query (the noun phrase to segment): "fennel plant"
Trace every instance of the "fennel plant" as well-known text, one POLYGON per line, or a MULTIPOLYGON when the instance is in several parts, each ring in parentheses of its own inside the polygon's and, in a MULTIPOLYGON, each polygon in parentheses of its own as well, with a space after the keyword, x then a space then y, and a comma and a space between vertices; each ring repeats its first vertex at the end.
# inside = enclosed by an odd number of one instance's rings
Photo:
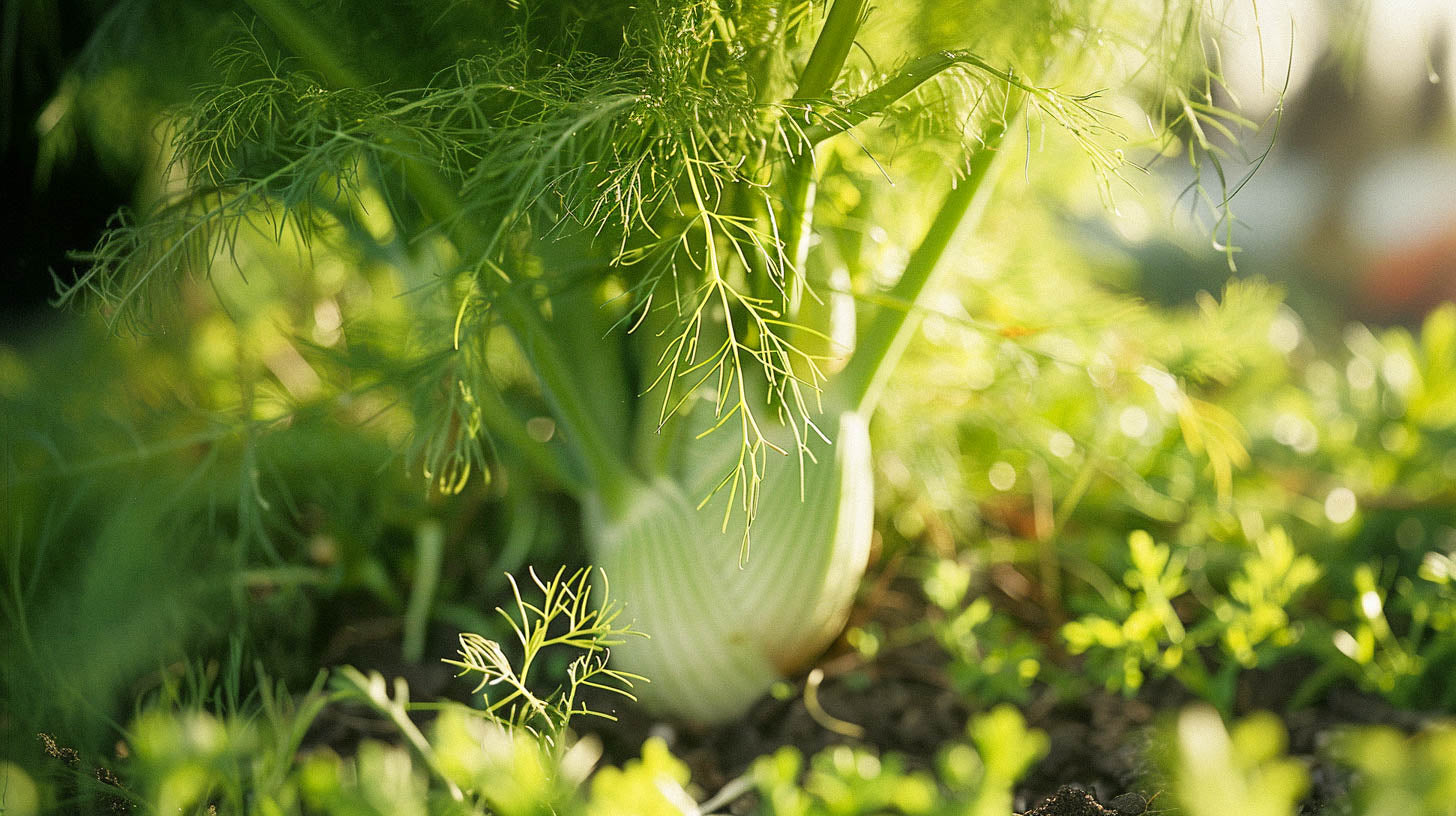
POLYGON ((1095 93, 1103 82, 1152 77, 1143 95, 1154 118, 1202 138, 1219 120, 1201 58, 1200 3, 1032 2, 922 3, 873 12, 866 1, 710 0, 542 4, 443 0, 405 4, 241 0, 237 38, 216 57, 216 74, 170 122, 168 179, 150 210, 120 215, 90 255, 91 267, 61 297, 95 296, 118 328, 165 326, 180 283, 248 264, 255 235, 353 266, 394 265, 408 282, 404 321, 371 323, 369 314, 344 315, 344 346, 315 350, 315 364, 346 367, 415 408, 408 453, 435 489, 448 494, 505 461, 581 499, 593 556, 644 639, 623 643, 612 655, 623 671, 648 677, 643 702, 697 721, 733 718, 777 678, 805 668, 842 628, 870 553, 873 509, 869 417, 916 325, 917 302, 994 189, 995 171, 1014 134, 1064 130, 1110 189, 1125 164, 1095 93), (868 248, 853 198, 891 200, 905 213, 896 255, 868 248), (510 370, 525 370, 549 408, 557 443, 545 444, 507 384, 510 370), (424 339, 419 354, 376 352, 403 323, 424 339))

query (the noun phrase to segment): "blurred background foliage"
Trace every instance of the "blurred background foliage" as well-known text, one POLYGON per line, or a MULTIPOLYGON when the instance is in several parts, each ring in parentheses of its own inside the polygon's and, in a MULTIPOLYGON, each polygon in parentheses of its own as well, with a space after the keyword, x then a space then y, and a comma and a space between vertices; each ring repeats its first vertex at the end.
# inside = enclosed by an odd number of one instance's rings
MULTIPOLYGON (((864 662, 926 640, 944 652, 948 680, 983 713, 927 774, 865 748, 837 748, 806 760, 791 748, 757 761, 749 778, 765 813, 1006 813, 1013 782, 1046 747, 1003 702, 1075 697, 1098 687, 1133 694, 1164 678, 1215 709, 1190 709, 1169 726, 1168 796, 1195 813, 1289 814, 1308 782, 1283 755, 1277 722, 1239 718, 1268 701, 1257 688, 1274 668, 1295 676, 1283 704, 1307 707, 1343 683, 1417 711, 1456 713, 1456 305, 1455 19, 1444 3, 1316 2, 1259 3, 1258 36, 1237 2, 1215 35, 1226 95, 1252 124, 1239 146, 1209 132, 1209 152, 1195 162, 1174 143, 1115 142, 1152 172, 1107 186, 1061 133, 1033 131, 1026 161, 924 308, 924 326, 877 419, 877 577, 909 576, 925 621, 898 629, 878 616, 873 587, 846 641, 864 662), (1224 213, 1219 196, 1218 172, 1240 192, 1224 213)), ((494 813, 601 812, 659 795, 664 813, 707 796, 658 742, 637 761, 586 780, 592 746, 562 757, 455 711, 433 722, 434 765, 391 733, 294 754, 331 692, 313 682, 319 667, 353 662, 408 677, 418 699, 446 694, 454 631, 503 632, 487 611, 506 597, 505 571, 581 560, 574 510, 540 471, 507 460, 448 499, 428 486, 421 429, 447 428, 452 446, 478 444, 425 376, 445 365, 433 343, 456 315, 428 283, 449 260, 441 246, 401 241, 368 201, 306 242, 287 227, 238 241, 239 270, 188 282, 163 331, 117 340, 97 315, 49 310, 50 270, 71 281, 112 211, 160 197, 170 117, 239 26, 228 2, 14 0, 4 11, 4 178, 14 208, 5 262, 11 294, 0 304, 0 395, 5 473, 0 736, 9 809, 21 814, 31 782, 39 808, 119 796, 92 772, 98 764, 126 773, 128 800, 190 811, 218 801, 268 812, 402 813, 448 810, 447 779, 494 813), (402 653, 412 593, 436 584, 424 658, 402 653), (85 758, 68 767, 37 751, 36 733, 52 734, 85 758), (420 556, 420 530, 440 521, 446 555, 437 568, 420 556)), ((945 152, 896 153, 936 124, 903 119, 876 134, 875 156, 848 146, 826 158, 844 170, 819 195, 841 219, 824 233, 828 252, 870 269, 903 262, 904 198, 875 195, 884 172, 909 185, 943 173, 945 152)), ((1348 813, 1446 813, 1456 780, 1448 727, 1413 736, 1377 729, 1343 735, 1331 752, 1359 773, 1348 813)), ((878 9, 851 64, 867 84, 877 40, 913 30, 927 48, 952 45, 972 18, 983 54, 1010 63, 1037 49, 1037 23, 1061 3, 1003 4, 990 16, 968 1, 878 9)), ((448 16, 428 30, 389 22, 418 12, 386 2, 375 19, 329 18, 402 66, 396 83, 425 84, 431 53, 455 53, 448 16)), ((541 450, 551 449, 555 426, 509 344, 494 343, 507 402, 478 410, 515 412, 541 450)), ((1170 92, 1152 76, 1129 92, 1143 105, 1170 92)), ((1112 44, 1100 56, 1136 67, 1136 56, 1112 44)), ((448 14, 488 13, 470 4, 444 3, 448 14)))

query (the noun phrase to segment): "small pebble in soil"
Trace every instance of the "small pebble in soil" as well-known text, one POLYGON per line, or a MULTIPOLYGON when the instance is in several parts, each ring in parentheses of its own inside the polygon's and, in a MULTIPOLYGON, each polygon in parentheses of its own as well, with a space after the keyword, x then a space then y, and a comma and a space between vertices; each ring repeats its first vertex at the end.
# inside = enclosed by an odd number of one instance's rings
POLYGON ((1147 811, 1148 801, 1138 793, 1128 792, 1115 797, 1109 802, 1109 806, 1121 816, 1141 816, 1147 811))

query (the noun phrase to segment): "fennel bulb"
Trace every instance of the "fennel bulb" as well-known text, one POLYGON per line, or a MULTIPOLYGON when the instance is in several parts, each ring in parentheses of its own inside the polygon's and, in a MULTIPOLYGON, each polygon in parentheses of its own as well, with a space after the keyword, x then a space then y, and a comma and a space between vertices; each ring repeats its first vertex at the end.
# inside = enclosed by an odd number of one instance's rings
POLYGON ((801 471, 794 457, 774 457, 765 476, 750 556, 740 564, 741 533, 724 527, 721 514, 694 505, 723 474, 713 450, 736 454, 738 441, 718 434, 687 446, 690 459, 673 472, 633 485, 614 513, 598 501, 588 504, 593 556, 610 581, 613 596, 625 599, 624 616, 650 637, 621 644, 611 653, 614 666, 651 679, 634 690, 644 705, 703 723, 723 722, 741 714, 777 680, 803 669, 831 643, 843 627, 869 555, 873 515, 873 479, 867 423, 860 414, 846 410, 838 415, 831 445, 817 439, 801 471), (714 440, 720 436, 730 442, 731 452, 714 440))

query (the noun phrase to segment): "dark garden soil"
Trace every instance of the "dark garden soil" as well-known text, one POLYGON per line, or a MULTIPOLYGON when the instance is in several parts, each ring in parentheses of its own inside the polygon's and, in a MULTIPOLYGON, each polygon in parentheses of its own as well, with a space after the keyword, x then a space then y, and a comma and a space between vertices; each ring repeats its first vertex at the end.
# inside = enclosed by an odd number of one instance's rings
MULTIPOLYGON (((964 737, 967 720, 978 711, 949 683, 945 654, 928 639, 883 653, 868 663, 843 646, 820 664, 825 675, 817 688, 815 713, 804 700, 805 677, 758 702, 739 722, 708 728, 664 722, 610 695, 588 701, 594 709, 614 713, 618 722, 584 718, 576 726, 602 741, 605 763, 620 764, 636 757, 648 736, 662 736, 676 755, 689 765, 695 784, 710 794, 747 770, 756 758, 791 745, 807 756, 838 743, 901 755, 908 768, 930 769, 940 748, 964 737)), ((1101 691, 1060 702, 1049 689, 1036 689, 1022 709, 1030 726, 1047 732, 1051 749, 1021 782, 1015 793, 1014 809, 1029 816, 1126 816, 1164 811, 1162 771, 1148 758, 1168 753, 1157 746, 1170 727, 1172 715, 1195 699, 1172 682, 1151 682, 1134 698, 1101 691)), ((1344 813, 1349 775, 1323 757, 1325 746, 1338 730, 1347 725, 1386 724, 1414 731, 1430 718, 1393 708, 1378 697, 1335 686, 1311 707, 1287 711, 1296 681, 1312 667, 1284 667, 1278 672, 1247 672, 1240 688, 1234 716, 1261 710, 1278 713, 1289 732, 1288 754, 1309 766, 1312 784, 1301 813, 1334 816, 1344 813)), ((413 699, 452 697, 468 701, 469 686, 438 660, 412 665, 399 660, 399 619, 351 616, 345 621, 329 622, 323 657, 328 665, 349 664, 408 679, 413 699)), ((361 738, 393 739, 394 727, 364 710, 332 705, 318 720, 307 741, 348 754, 361 738)), ((888 629, 924 612, 907 585, 902 601, 870 613, 888 629)), ((452 654, 455 634, 443 626, 432 633, 428 654, 452 654)), ((757 803, 750 793, 728 807, 732 813, 750 813, 757 803)))
MULTIPOLYGON (((831 745, 847 744, 900 755, 908 768, 931 769, 938 751, 949 742, 965 739, 967 719, 979 712, 948 680, 945 654, 931 641, 922 642, 883 653, 867 664, 840 644, 841 653, 821 663, 825 677, 816 689, 817 713, 805 702, 805 678, 779 696, 762 699, 740 722, 708 728, 668 725, 629 707, 603 700, 621 720, 617 723, 584 723, 604 744, 606 762, 621 763, 638 755, 642 742, 651 735, 664 736, 673 752, 689 765, 695 782, 710 793, 744 772, 755 758, 790 744, 808 756, 831 745), (846 724, 859 732, 844 734, 846 724)), ((1060 699, 1048 689, 1036 689, 1022 709, 1029 726, 1043 730, 1050 738, 1050 750, 1022 780, 1015 793, 1014 810, 1027 816, 1128 816, 1166 811, 1164 771, 1152 758, 1170 753, 1158 743, 1168 738, 1175 713, 1197 699, 1171 681, 1151 681, 1133 698, 1100 690, 1073 700, 1060 699)), ((1328 759, 1325 748, 1340 728, 1383 723, 1413 732, 1436 717, 1399 710, 1375 696, 1337 685, 1311 706, 1288 710, 1298 681, 1318 666, 1285 666, 1278 671, 1246 671, 1239 687, 1234 717, 1265 710, 1281 716, 1289 735, 1288 754, 1308 766, 1312 784, 1300 811, 1305 816, 1337 816, 1347 812, 1349 774, 1328 759)), ((878 619, 889 630, 925 613, 917 592, 897 580, 899 602, 859 615, 878 619)), ((734 803, 732 813, 751 813, 755 804, 751 794, 734 803)))
MULTIPOLYGON (((690 765, 695 783, 712 792, 746 770, 755 758, 790 744, 808 755, 835 744, 857 745, 902 755, 908 767, 929 769, 940 747, 963 737, 971 711, 958 693, 926 680, 920 663, 897 664, 882 658, 873 667, 824 680, 817 693, 824 712, 864 729, 858 738, 836 732, 814 718, 800 694, 786 700, 764 698, 742 721, 712 728, 670 727, 631 709, 618 709, 619 723, 591 729, 605 743, 606 761, 621 762, 636 755, 643 740, 654 734, 666 738, 674 753, 690 765)), ((1142 762, 1155 712, 1147 703, 1100 693, 1078 704, 1028 709, 1029 725, 1045 730, 1051 738, 1051 751, 1020 784, 1014 805, 1017 812, 1032 811, 1039 816, 1107 813, 1099 810, 1075 810, 1082 798, 1063 789, 1077 788, 1101 802, 1127 804, 1123 794, 1135 794, 1143 801, 1157 794, 1143 783, 1151 770, 1142 762), (1038 805, 1053 796, 1048 810, 1038 805)), ((747 796, 730 809, 737 814, 751 812, 754 802, 747 796)))
MULTIPOLYGON (((817 685, 817 712, 806 705, 803 678, 777 696, 764 697, 741 721, 709 728, 666 723, 612 696, 589 701, 596 710, 613 712, 620 720, 579 719, 578 729, 602 741, 604 763, 620 764, 637 757, 646 738, 659 735, 690 768, 695 784, 710 794, 746 771, 756 758, 791 745, 807 756, 833 745, 852 745, 900 755, 908 769, 930 769, 940 748, 965 737, 967 720, 976 712, 945 678, 945 657, 933 643, 922 642, 885 653, 866 664, 847 651, 823 663, 824 679, 817 685)), ((1194 699, 1172 683, 1151 683, 1134 698, 1099 691, 1071 701, 1058 701, 1044 689, 1022 708, 1029 725, 1049 734, 1050 751, 1024 778, 1015 792, 1014 809, 1025 816, 1133 816, 1166 812, 1161 771, 1149 758, 1167 753, 1158 747, 1174 713, 1194 699)), ((1383 724, 1413 731, 1434 718, 1394 708, 1377 697, 1336 686, 1313 706, 1286 712, 1293 687, 1289 678, 1302 676, 1301 667, 1286 667, 1278 672, 1249 672, 1241 688, 1235 716, 1262 709, 1280 714, 1289 733, 1288 753, 1309 767, 1312 786, 1300 812, 1309 816, 1340 816, 1345 813, 1349 775, 1323 757, 1323 749, 1342 726, 1383 724)), ((399 619, 382 616, 355 618, 333 630, 323 655, 331 665, 348 664, 409 680, 412 699, 468 698, 469 687, 438 660, 412 665, 399 659, 399 619)), ((325 745, 346 756, 365 738, 391 741, 399 737, 393 725, 360 706, 333 705, 326 708, 309 732, 304 749, 325 745)), ((449 653, 456 633, 442 627, 432 633, 429 653, 449 653)), ((44 735, 48 754, 75 767, 79 758, 44 735)), ((753 813, 757 801, 750 792, 727 807, 735 814, 753 813)))
MULTIPOLYGON (((790 744, 808 755, 834 744, 856 745, 899 754, 910 768, 930 768, 940 747, 963 736, 971 711, 958 694, 930 680, 921 656, 893 655, 880 658, 873 666, 824 680, 817 693, 824 712, 863 728, 862 736, 847 736, 816 720, 800 694, 784 700, 765 698, 740 722, 711 728, 670 726, 633 710, 619 707, 620 722, 589 727, 604 742, 606 762, 619 763, 635 757, 647 736, 658 735, 691 767, 694 781, 710 793, 746 770, 755 758, 790 744)), ((1174 713, 1193 698, 1168 685, 1151 687, 1135 699, 1100 691, 1077 701, 1048 704, 1034 701, 1024 709, 1029 725, 1050 735, 1050 751, 1018 785, 1013 808, 1027 816, 1133 816, 1164 811, 1162 771, 1151 761, 1174 713)), ((1338 687, 1316 706, 1286 713, 1273 706, 1262 707, 1281 714, 1289 733, 1288 754, 1309 767, 1312 785, 1300 813, 1334 816, 1345 812, 1349 775, 1322 755, 1328 742, 1343 726, 1383 724, 1414 730, 1429 718, 1392 708, 1380 698, 1338 687)), ((729 808, 734 813, 751 813, 755 803, 750 794, 729 808)))

